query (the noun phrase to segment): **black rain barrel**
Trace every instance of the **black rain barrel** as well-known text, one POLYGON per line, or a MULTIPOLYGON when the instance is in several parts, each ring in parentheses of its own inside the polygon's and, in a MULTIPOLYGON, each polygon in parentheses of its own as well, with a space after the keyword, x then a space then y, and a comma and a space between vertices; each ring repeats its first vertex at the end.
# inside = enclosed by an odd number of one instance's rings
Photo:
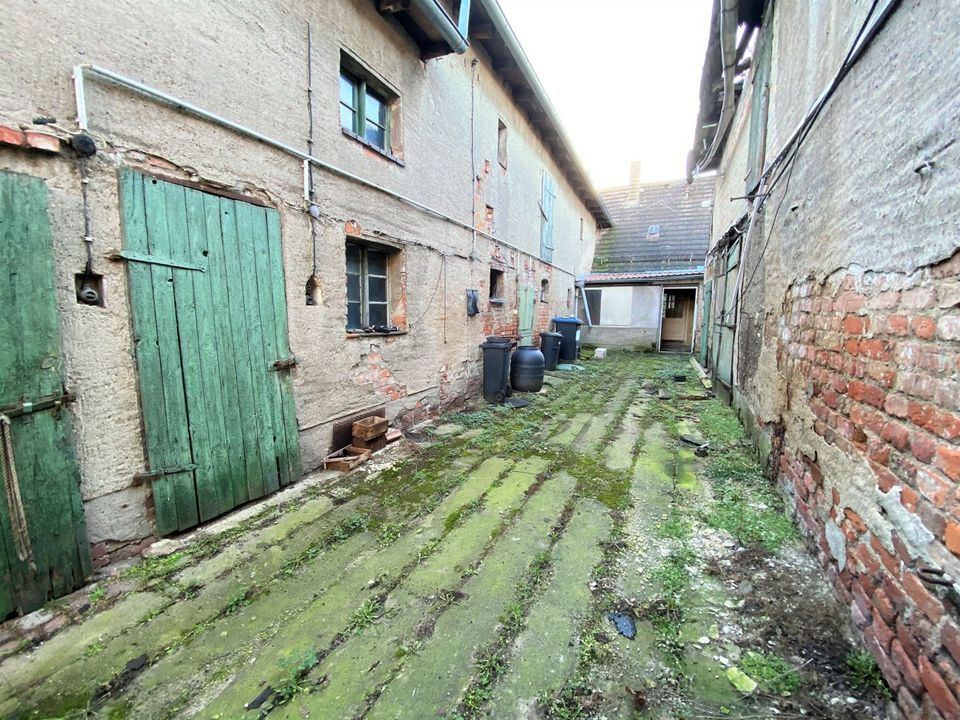
POLYGON ((578 346, 577 344, 579 329, 582 323, 577 317, 567 317, 554 317, 553 319, 555 330, 562 335, 562 340, 560 345, 559 362, 569 363, 576 362, 578 346))
POLYGON ((483 352, 483 379, 482 394, 485 400, 492 403, 502 403, 510 394, 510 388, 508 384, 510 372, 510 350, 514 342, 510 337, 490 336, 479 346, 483 352))
POLYGON ((539 334, 541 339, 540 348, 544 356, 545 364, 545 370, 556 370, 559 358, 560 345, 562 337, 561 333, 551 332, 543 332, 539 334))
POLYGON ((537 392, 541 389, 543 384, 545 364, 544 355, 534 346, 519 346, 514 353, 511 363, 510 377, 512 388, 517 391, 526 392, 537 392))

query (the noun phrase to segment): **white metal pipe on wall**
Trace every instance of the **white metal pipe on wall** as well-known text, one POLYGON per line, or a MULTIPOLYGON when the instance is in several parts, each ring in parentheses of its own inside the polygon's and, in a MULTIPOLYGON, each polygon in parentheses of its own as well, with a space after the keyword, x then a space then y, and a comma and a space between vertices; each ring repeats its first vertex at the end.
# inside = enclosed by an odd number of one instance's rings
MULTIPOLYGON (((77 122, 81 130, 88 132, 89 128, 85 88, 85 74, 101 78, 159 101, 190 114, 229 129, 239 134, 272 147, 348 180, 377 191, 426 213, 514 250, 531 256, 530 252, 409 197, 347 171, 302 151, 288 144, 182 99, 146 85, 138 81, 94 64, 76 65, 73 71, 77 122)), ((545 260, 541 261, 573 276, 574 271, 559 266, 545 260)))

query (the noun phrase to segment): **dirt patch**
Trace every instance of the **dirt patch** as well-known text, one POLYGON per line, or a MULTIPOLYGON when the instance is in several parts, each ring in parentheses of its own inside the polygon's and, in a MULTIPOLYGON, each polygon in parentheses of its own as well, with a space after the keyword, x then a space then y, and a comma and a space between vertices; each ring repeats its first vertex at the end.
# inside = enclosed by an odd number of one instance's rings
POLYGON ((780 706, 785 711, 805 711, 821 717, 848 720, 869 720, 884 716, 885 697, 878 688, 858 686, 848 674, 848 660, 855 647, 845 615, 810 557, 800 547, 789 547, 775 557, 760 546, 739 549, 728 556, 711 562, 707 570, 722 580, 744 603, 739 612, 746 636, 744 647, 755 647, 787 659, 797 665, 804 681, 803 687, 790 699, 781 699, 780 706), (856 698, 856 704, 845 702, 848 697, 856 698))

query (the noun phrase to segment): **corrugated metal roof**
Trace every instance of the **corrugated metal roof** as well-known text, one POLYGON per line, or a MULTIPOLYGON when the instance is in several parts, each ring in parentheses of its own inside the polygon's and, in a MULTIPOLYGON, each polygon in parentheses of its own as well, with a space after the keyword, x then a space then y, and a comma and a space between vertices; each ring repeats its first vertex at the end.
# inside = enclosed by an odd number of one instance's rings
POLYGON ((604 273, 600 272, 591 272, 585 276, 586 283, 610 283, 622 281, 635 281, 639 280, 684 277, 695 277, 704 273, 704 265, 693 268, 672 270, 664 270, 604 273))
POLYGON ((657 270, 684 270, 696 272, 696 268, 702 268, 710 240, 715 182, 715 176, 699 176, 690 185, 683 179, 665 182, 641 184, 635 187, 628 185, 601 191, 601 197, 615 225, 597 240, 592 270, 599 273, 634 272, 657 270))

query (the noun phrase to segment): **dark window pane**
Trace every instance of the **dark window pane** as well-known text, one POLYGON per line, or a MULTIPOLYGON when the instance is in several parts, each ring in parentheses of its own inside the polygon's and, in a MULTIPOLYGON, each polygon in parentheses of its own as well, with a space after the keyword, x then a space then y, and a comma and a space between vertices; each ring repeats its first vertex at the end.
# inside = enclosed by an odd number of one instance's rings
POLYGON ((356 110, 356 85, 352 79, 341 73, 340 78, 340 102, 356 110))
POLYGON ((365 137, 368 142, 381 149, 385 149, 385 134, 384 130, 368 121, 366 124, 366 132, 365 137))
POLYGON ((386 105, 378 95, 368 91, 366 95, 365 112, 366 119, 372 121, 376 124, 382 127, 386 125, 385 119, 386 115, 386 105))
POLYGON ((361 307, 359 303, 348 302, 347 307, 347 329, 362 329, 361 316, 361 307))
POLYGON ((387 260, 387 255, 385 252, 372 250, 367 251, 368 272, 373 275, 386 276, 387 260))
POLYGON ((359 275, 347 275, 347 295, 348 301, 354 301, 358 302, 361 300, 360 277, 359 275))
POLYGON ((347 273, 360 273, 360 268, 361 248, 357 245, 348 243, 346 246, 346 263, 347 273))
POLYGON ((386 302, 387 298, 386 293, 386 279, 378 277, 370 276, 368 279, 368 300, 371 302, 386 302))
POLYGON ((340 113, 341 127, 351 132, 356 133, 356 113, 350 109, 341 104, 340 107, 340 113))
POLYGON ((369 306, 369 319, 370 325, 387 325, 387 308, 386 304, 375 304, 371 303, 369 306))

